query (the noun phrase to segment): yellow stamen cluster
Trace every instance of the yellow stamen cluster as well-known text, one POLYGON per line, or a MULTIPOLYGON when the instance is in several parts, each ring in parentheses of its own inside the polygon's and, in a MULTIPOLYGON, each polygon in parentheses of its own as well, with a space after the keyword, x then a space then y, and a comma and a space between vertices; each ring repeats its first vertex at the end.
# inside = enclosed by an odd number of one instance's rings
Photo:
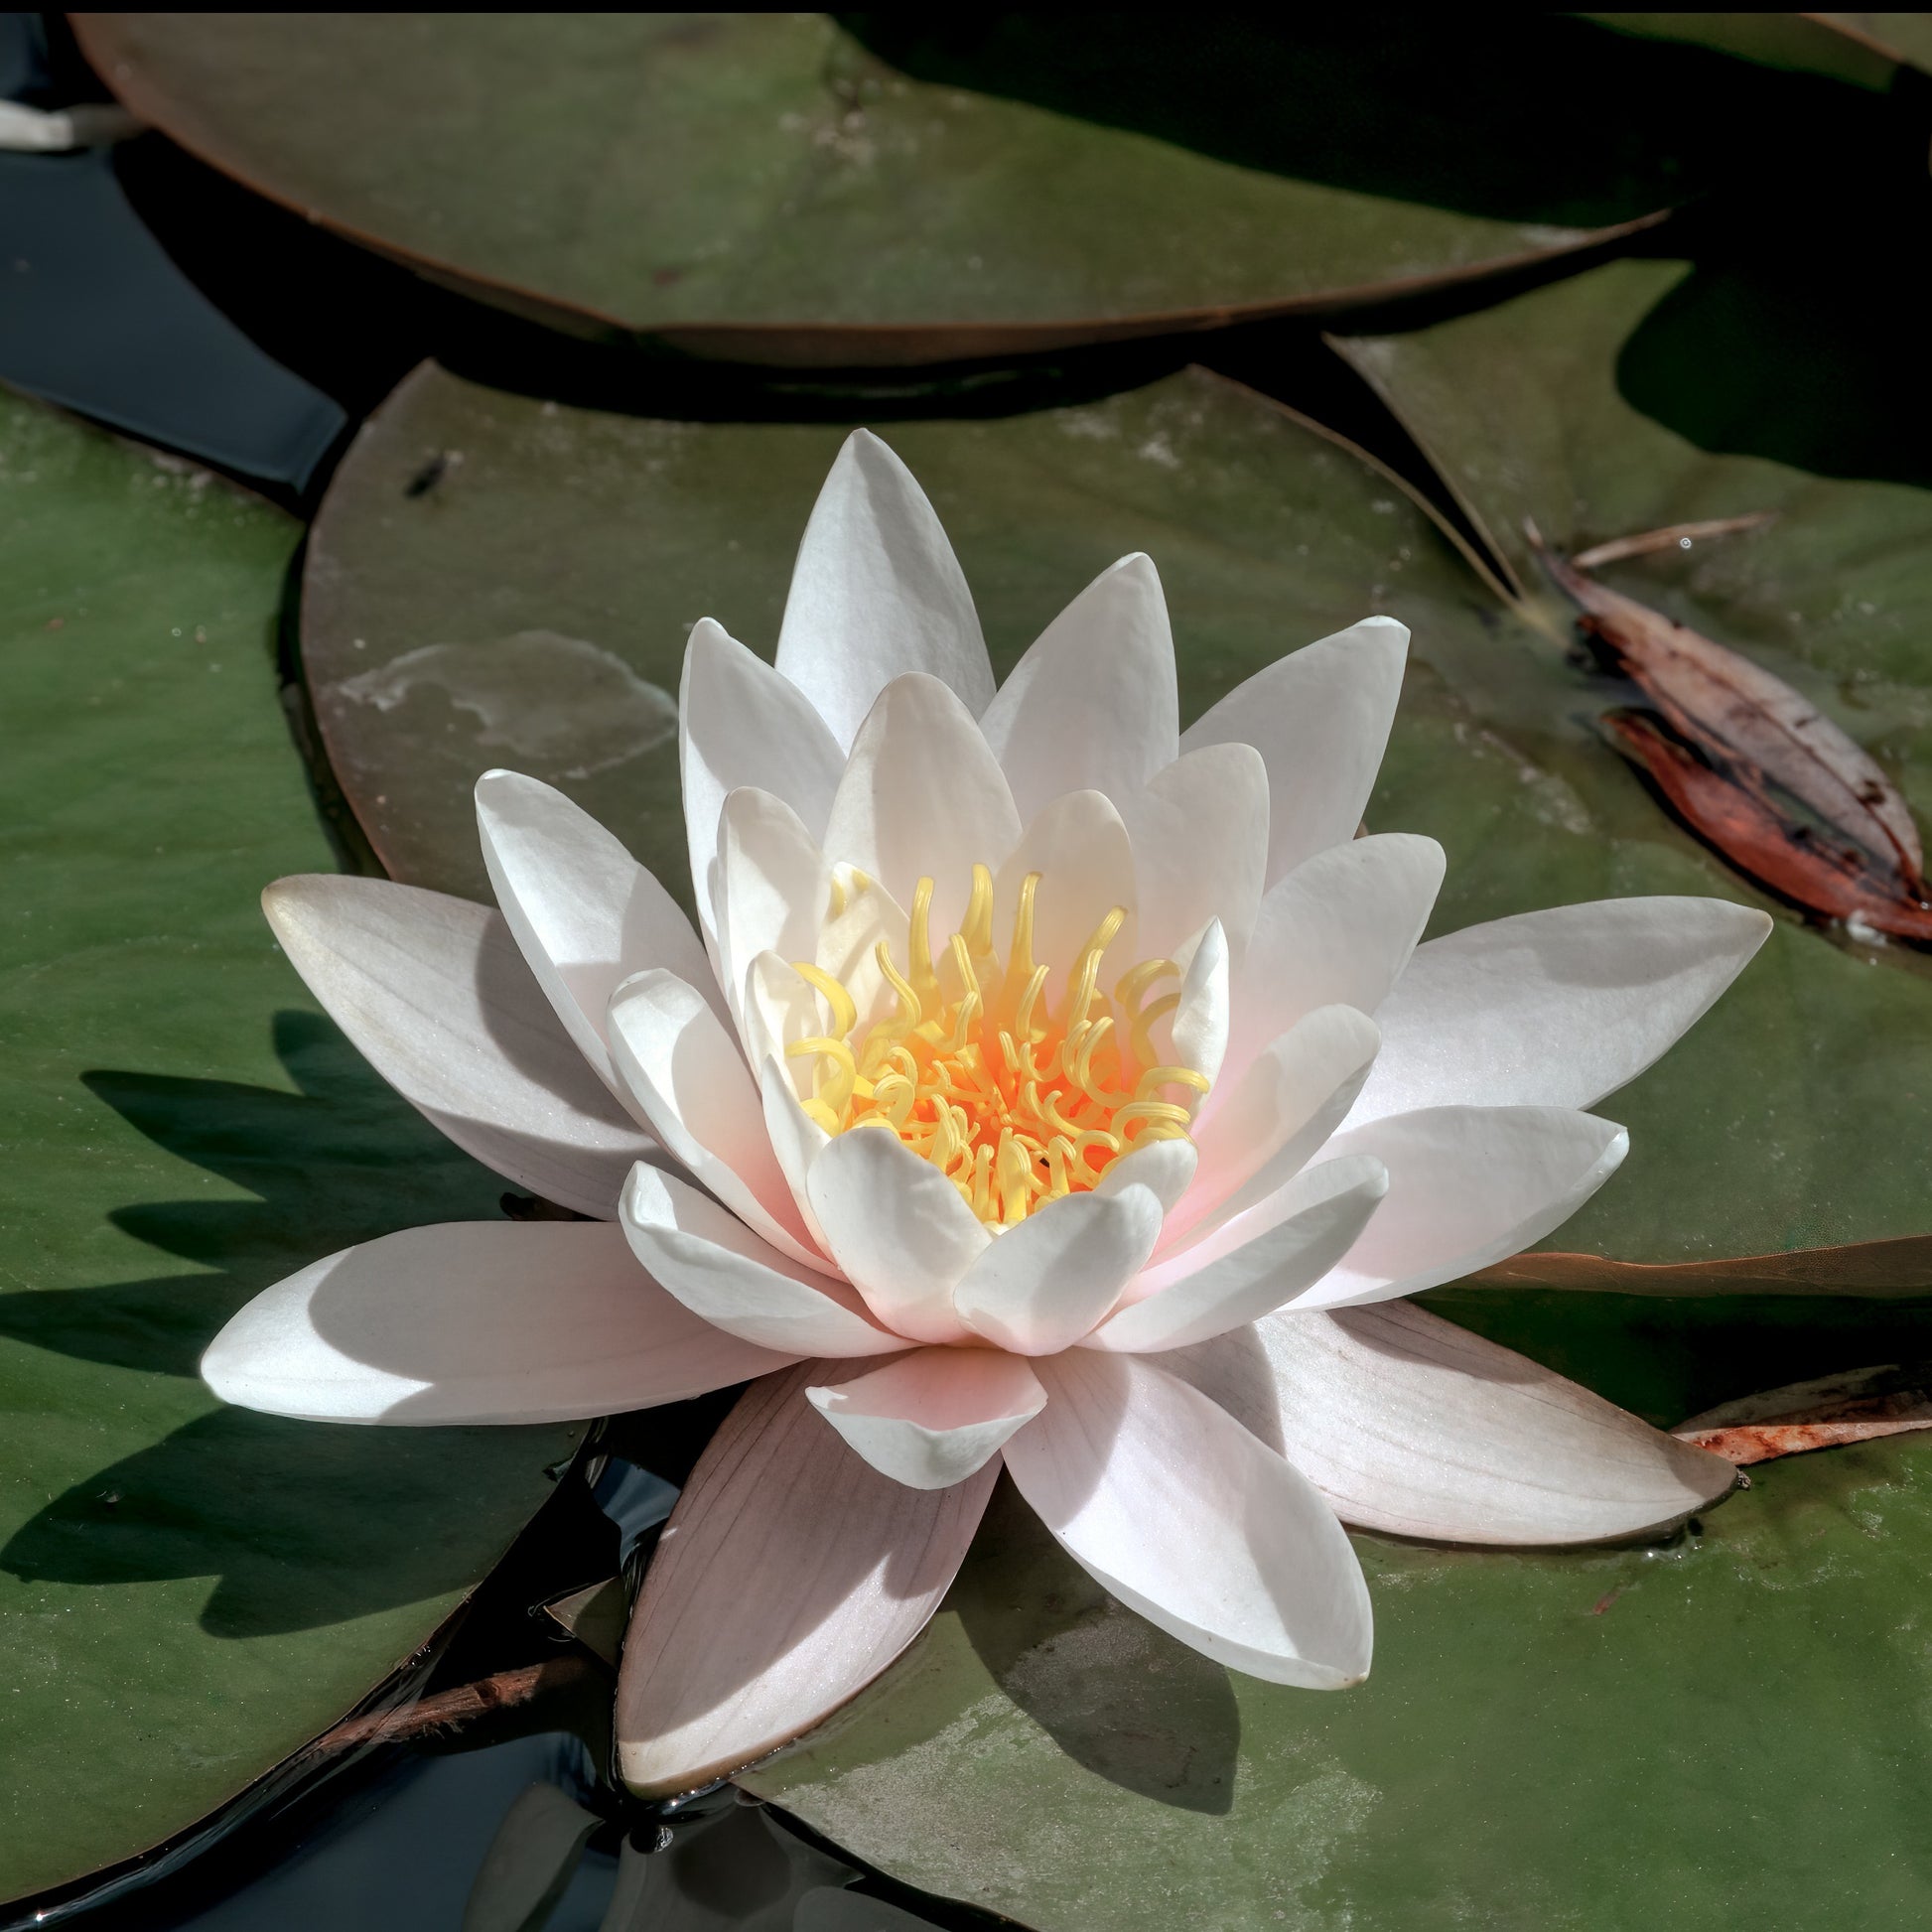
POLYGON ((1177 990, 1149 999, 1157 984, 1180 976, 1173 960, 1147 959, 1118 976, 1109 995, 1100 988, 1103 959, 1127 916, 1117 905, 1103 918, 1076 957, 1054 1013, 1043 999, 1049 968, 1034 961, 1035 901, 1042 875, 1030 873, 1022 887, 1004 966, 994 950, 994 885, 987 867, 975 866, 966 917, 935 960, 929 930, 934 881, 920 879, 909 915, 908 970, 901 975, 885 940, 874 950, 880 971, 895 996, 895 1012, 859 1035, 859 1005, 844 984, 809 962, 795 968, 830 1010, 828 1031, 788 1045, 788 1056, 813 1060, 806 1111, 831 1134, 862 1127, 888 1129, 949 1176, 978 1217, 993 1228, 1016 1225, 1042 1202, 1092 1188, 1122 1154, 1157 1141, 1183 1138, 1209 1081, 1192 1069, 1160 1063, 1150 1030, 1179 1003, 1177 990))

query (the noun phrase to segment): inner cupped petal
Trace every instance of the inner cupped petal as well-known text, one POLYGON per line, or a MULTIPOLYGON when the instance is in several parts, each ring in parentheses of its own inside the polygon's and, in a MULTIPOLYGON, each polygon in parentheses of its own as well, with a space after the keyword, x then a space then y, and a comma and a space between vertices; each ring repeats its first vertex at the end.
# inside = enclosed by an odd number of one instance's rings
POLYGON ((1046 1403, 1046 1393, 1025 1359, 992 1349, 929 1347, 913 1351, 836 1385, 809 1387, 805 1395, 854 1450, 882 1473, 914 1489, 944 1489, 978 1472, 1046 1403))

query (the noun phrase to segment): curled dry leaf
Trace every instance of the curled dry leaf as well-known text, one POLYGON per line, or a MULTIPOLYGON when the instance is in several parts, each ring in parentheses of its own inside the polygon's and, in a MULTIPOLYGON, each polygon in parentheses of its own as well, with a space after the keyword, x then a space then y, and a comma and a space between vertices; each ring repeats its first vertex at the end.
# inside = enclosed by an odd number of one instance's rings
POLYGON ((1932 1292, 1932 1236, 1919 1235, 1776 1253, 1663 1264, 1625 1261, 1594 1254, 1537 1251, 1522 1253, 1467 1278, 1468 1284, 1504 1288, 1541 1288, 1670 1297, 1716 1294, 1778 1296, 1857 1296, 1874 1298, 1916 1298, 1932 1292))
MULTIPOLYGON (((1932 943, 1932 922, 1920 838, 1907 801, 1866 752, 1790 685, 1737 652, 1597 582, 1578 565, 1545 548, 1531 525, 1528 533, 1552 581, 1578 606, 1583 626, 1605 665, 1634 681, 1655 710, 1613 712, 1604 722, 1621 750, 1643 770, 1674 812, 1735 868, 1808 910, 1827 917, 1858 919, 1883 933, 1932 943)), ((1639 538, 1583 553, 1598 562, 1639 553, 1651 545, 1639 538)), ((1756 519, 1734 518, 1705 530, 1748 528, 1756 519)))
POLYGON ((1855 1369, 1743 1398, 1688 1419, 1673 1435, 1741 1466, 1799 1452, 1932 1428, 1932 1362, 1855 1369))

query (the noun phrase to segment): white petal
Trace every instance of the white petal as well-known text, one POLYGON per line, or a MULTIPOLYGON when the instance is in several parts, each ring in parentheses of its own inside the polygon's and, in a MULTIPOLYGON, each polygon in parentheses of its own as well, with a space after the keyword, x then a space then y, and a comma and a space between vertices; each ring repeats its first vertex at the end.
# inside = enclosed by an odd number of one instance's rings
POLYGON ((1184 1196, 1197 1172, 1200 1155, 1191 1140, 1171 1139, 1140 1145, 1111 1165, 1093 1191, 1104 1195, 1119 1192, 1131 1185, 1146 1185, 1155 1195, 1168 1215, 1184 1196))
POLYGON ((1135 553, 1112 565, 1067 606, 1026 653, 984 713, 982 729, 1008 776, 1022 820, 1031 820, 1054 798, 1068 791, 1092 788, 1118 800, 1136 792, 1178 755, 1178 707, 1173 639, 1158 572, 1147 555, 1135 553))
POLYGON ((1211 1083, 1218 1077, 1226 1055, 1230 1029, 1230 962, 1225 934, 1217 919, 1204 930, 1188 961, 1170 1028, 1174 1062, 1198 1072, 1211 1083))
POLYGON ((1121 1352, 1142 1353, 1184 1347, 1254 1321, 1291 1302, 1329 1272, 1356 1241, 1388 1191, 1388 1173, 1373 1156, 1352 1156, 1300 1173, 1281 1190, 1280 1218, 1257 1238, 1190 1273, 1191 1257, 1184 1253, 1142 1278, 1155 1291, 1124 1309, 1088 1337, 1089 1345, 1121 1352))
MULTIPOLYGON (((1391 1179, 1388 1199, 1345 1260, 1303 1301, 1305 1307, 1338 1307, 1412 1294, 1461 1277, 1531 1246, 1559 1226, 1609 1177, 1628 1150, 1627 1134, 1613 1123, 1560 1107, 1443 1107, 1395 1116, 1343 1131, 1328 1142, 1321 1161, 1368 1153, 1385 1163, 1391 1179)), ((1213 1247, 1273 1211, 1265 1202, 1192 1252, 1213 1247)))
POLYGON ((881 1475, 841 1443, 802 1397, 805 1386, 826 1381, 825 1364, 813 1363, 758 1383, 742 1398, 698 1462, 654 1553, 623 1649, 616 1715, 621 1776, 642 1795, 667 1795, 709 1783, 786 1743, 856 1695, 922 1630, 959 1569, 997 1476, 997 1463, 947 1489, 921 1492, 881 1475))
POLYGON ((953 1306, 974 1331, 1003 1348, 1029 1356, 1057 1353, 1091 1330, 1112 1310, 1123 1288, 1144 1264, 1160 1231, 1163 1212, 1160 1198, 1147 1186, 1132 1181, 1111 1191, 1098 1189, 1048 1202, 994 1240, 953 1290, 953 1306))
POLYGON ((969 712, 946 686, 928 676, 905 676, 887 686, 864 721, 829 814, 824 847, 827 859, 859 868, 880 882, 899 905, 910 906, 918 880, 928 875, 936 881, 931 922, 935 942, 956 930, 966 906, 975 862, 997 870, 1020 839, 1021 827, 1004 775, 969 712))
MULTIPOLYGON (((796 814, 777 797, 750 786, 731 792, 723 807, 719 829, 719 891, 714 902, 722 978, 735 1003, 741 1003, 752 961, 761 952, 772 951, 787 962, 814 959, 820 930, 832 902, 832 877, 816 842, 796 814)), ((755 1057, 759 1049, 746 1031, 741 1004, 736 1017, 749 1053, 755 1057)))
POLYGON ((667 969, 702 990, 723 1018, 727 1013, 702 942, 675 901, 616 837, 559 791, 535 779, 502 769, 485 772, 475 787, 481 843, 492 890, 527 963, 582 1054, 615 1091, 606 1032, 609 998, 621 979, 652 966, 667 969))
POLYGON ((762 1241, 731 1213, 690 1185, 641 1164, 634 1170, 621 1204, 621 1221, 635 1256, 648 1273, 692 1312, 731 1334, 794 1358, 807 1355, 852 1357, 897 1352, 907 1344, 874 1324, 847 1284, 803 1267, 762 1241))
POLYGON ((720 816, 726 796, 740 786, 755 785, 784 799, 814 836, 821 834, 844 761, 843 748, 802 692, 708 618, 694 626, 687 649, 679 698, 681 782, 695 901, 708 939, 716 942, 712 911, 720 816))
POLYGON ((995 695, 993 677, 969 589, 934 509, 904 465, 885 443, 863 428, 847 439, 816 501, 794 566, 776 653, 776 668, 806 694, 841 746, 849 746, 883 688, 906 672, 928 673, 952 688, 974 718, 985 711, 995 695))
POLYGON ((1571 1544, 1662 1533, 1729 1491, 1736 1473, 1724 1459, 1675 1441, 1537 1363, 1459 1328, 1412 1304, 1398 1301, 1324 1314, 1287 1311, 1194 1349, 1163 1357, 1161 1365, 1188 1379, 1285 1455, 1318 1487, 1344 1521, 1398 1536, 1494 1546, 1571 1544))
POLYGON ((772 1245, 809 1267, 819 1260, 766 1134, 761 1100, 737 1046, 702 996, 672 974, 651 970, 623 982, 610 1006, 611 1042, 616 1070, 669 1150, 701 1183, 772 1245))
POLYGON ((1384 1053, 1356 1108, 1357 1121, 1444 1104, 1588 1106, 1642 1072, 1706 1012, 1770 933, 1772 923, 1762 911, 1715 899, 1659 897, 1594 902, 1540 910, 1463 929, 1420 948, 1383 1007, 1384 1053))
POLYGON ((823 997, 775 952, 762 952, 751 962, 741 1000, 742 1031, 747 1056, 754 1066, 762 1066, 768 1061, 782 1065, 793 1085, 809 1091, 810 1060, 785 1058, 785 1046, 826 1034, 828 1024, 823 997))
POLYGON ((1012 1436, 1043 1408, 1047 1396, 1028 1364, 1019 1357, 991 1349, 925 1347, 837 1386, 807 1388, 807 1397, 858 1455, 891 1479, 921 1490, 943 1489, 980 1471, 1012 1436))
POLYGON ((1144 789, 1117 799, 1132 842, 1140 906, 1140 941, 1148 957, 1170 956, 1214 916, 1220 919, 1237 962, 1244 954, 1260 905, 1268 856, 1269 796, 1266 766, 1252 745, 1229 744, 1200 747, 1158 771, 1144 789))
POLYGON ((1409 634, 1406 625, 1375 616, 1274 662, 1228 694, 1181 736, 1182 750, 1231 741, 1254 745, 1267 763, 1272 823, 1267 877, 1270 884, 1318 851, 1350 840, 1363 816, 1385 749, 1399 696, 1409 634))
POLYGON ((1428 919, 1444 876, 1445 854, 1435 840, 1415 835, 1385 834, 1356 839, 1314 856, 1273 887, 1264 899, 1236 984, 1230 1061, 1237 1069, 1311 1011, 1337 1003, 1374 1016, 1399 980, 1428 919))
POLYGON ((1226 1666, 1266 1680, 1317 1689, 1342 1689, 1368 1674, 1373 1626, 1366 1587, 1347 1538, 1323 1498, 1291 1465, 1198 1392, 1141 1358, 1079 1350, 1037 1366, 1050 1398, 1042 1413, 1006 1446, 1006 1462, 1023 1494, 1069 1553, 1116 1596, 1176 1638, 1226 1666))
POLYGON ((1063 1004, 1070 974, 1086 942, 1114 906, 1124 907, 1129 915, 1103 959, 1101 981, 1104 987, 1137 960, 1134 860, 1126 829, 1112 803, 1097 790, 1080 790, 1058 797, 1033 822, 995 876, 994 934, 1002 953, 1012 932, 1024 881, 1031 872, 1041 875, 1035 898, 1034 959, 1050 967, 1042 997, 1055 1011, 1063 1004))
POLYGON ((1375 1024, 1348 1006, 1328 1006, 1308 1014, 1256 1058, 1223 1101, 1194 1132, 1200 1178, 1178 1213, 1171 1212, 1160 1250, 1164 1255, 1204 1238, 1225 1222, 1270 1195, 1297 1173, 1341 1125, 1373 1064, 1380 1036, 1375 1024))
MULTIPOLYGON (((800 1217, 816 1248, 823 1253, 831 1251, 808 1194, 809 1170, 833 1138, 804 1112, 785 1069, 774 1055, 767 1055, 759 1085, 766 1135, 800 1217)), ((808 1258, 815 1268, 818 1264, 817 1255, 808 1258)))
POLYGON ((319 1001, 380 1074, 458 1146, 514 1182, 566 1207, 609 1220, 631 1165, 657 1149, 589 1068, 544 997, 500 913, 448 896, 378 880, 307 876, 280 880, 263 894, 263 906, 279 941, 319 1001))
POLYGON ((642 1273, 618 1227, 595 1223, 446 1223, 397 1232, 318 1262, 258 1295, 227 1323, 203 1357, 202 1375, 215 1394, 236 1405, 309 1420, 427 1425, 580 1420, 688 1398, 783 1367, 793 1357, 751 1345, 699 1319, 642 1273))
POLYGON ((968 1331, 953 1311, 952 1289, 992 1240, 950 1179, 884 1128, 865 1127, 832 1136, 812 1164, 807 1179, 810 1199, 836 1262, 883 1324, 915 1340, 943 1343, 967 1339, 968 1331))

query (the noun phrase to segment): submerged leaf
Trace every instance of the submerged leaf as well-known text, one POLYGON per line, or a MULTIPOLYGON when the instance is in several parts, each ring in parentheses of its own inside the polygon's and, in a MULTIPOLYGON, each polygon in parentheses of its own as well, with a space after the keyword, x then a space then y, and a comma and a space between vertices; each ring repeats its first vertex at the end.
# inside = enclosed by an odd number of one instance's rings
POLYGON ((1672 1434, 1741 1466, 1795 1453, 1932 1428, 1932 1364, 1920 1363, 1849 1370, 1740 1399, 1687 1419, 1672 1434))

